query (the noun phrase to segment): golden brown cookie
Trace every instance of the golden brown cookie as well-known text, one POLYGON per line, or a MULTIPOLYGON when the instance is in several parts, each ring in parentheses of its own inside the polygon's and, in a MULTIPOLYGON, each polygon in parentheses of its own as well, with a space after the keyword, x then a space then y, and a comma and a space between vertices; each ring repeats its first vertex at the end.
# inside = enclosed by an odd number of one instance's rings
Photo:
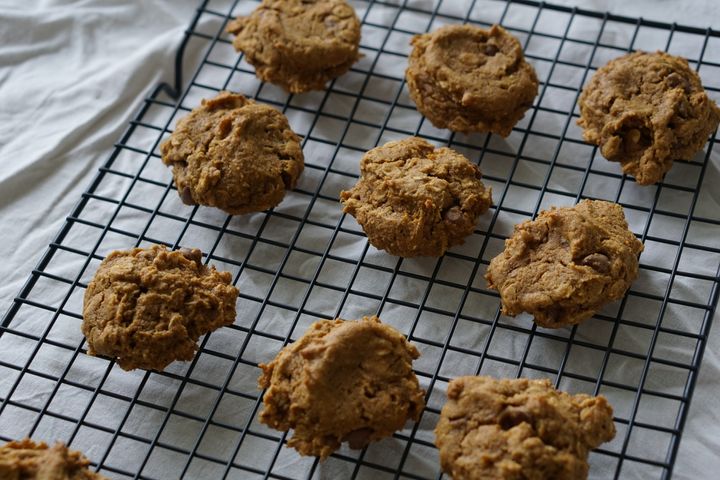
POLYGON ((403 427, 407 420, 417 420, 424 406, 424 394, 412 369, 412 361, 420 355, 417 349, 392 327, 382 324, 377 317, 365 317, 360 321, 322 320, 313 323, 301 338, 282 349, 272 362, 260 365, 263 373, 259 380, 260 387, 267 389, 263 398, 264 408, 260 415, 261 422, 281 431, 295 430, 287 444, 303 455, 313 455, 325 458, 347 441, 351 448, 361 448, 369 443, 390 435, 403 427))
POLYGON ((221 91, 216 97, 205 101, 177 123, 176 129, 161 146, 162 159, 165 164, 172 167, 176 186, 183 203, 190 205, 198 204, 217 207, 233 215, 266 210, 280 203, 286 191, 294 188, 304 166, 304 159, 298 136, 291 130, 287 119, 282 113, 267 105, 257 103, 241 95, 221 91))
POLYGON ((624 173, 633 175, 639 184, 645 185, 659 182, 677 159, 690 160, 703 146, 720 121, 720 110, 704 91, 698 74, 690 68, 686 59, 658 51, 654 53, 636 52, 614 59, 597 71, 583 91, 579 100, 581 116, 578 122, 584 129, 583 135, 586 141, 599 146, 602 154, 607 160, 620 162, 624 173))
POLYGON ((235 307, 238 291, 231 283, 232 277, 229 272, 220 272, 203 264, 200 249, 169 251, 163 246, 156 245, 149 248, 136 248, 125 251, 113 251, 102 262, 85 292, 82 329, 88 343, 88 354, 112 357, 124 371, 139 368, 161 370, 174 360, 191 360, 196 352, 199 337, 222 326, 232 324, 235 318, 235 307))
POLYGON ((264 0, 250 16, 238 18, 228 24, 227 31, 236 35, 233 44, 236 50, 244 53, 246 61, 255 67, 257 76, 263 80, 280 86, 289 92, 296 93, 323 89, 328 81, 345 73, 359 59, 360 23, 353 8, 344 0, 264 0))
POLYGON ((590 317, 606 303, 622 298, 631 283, 638 276, 638 257, 644 246, 629 229, 621 205, 603 201, 584 200, 573 207, 554 208, 541 212, 534 221, 527 221, 515 226, 512 236, 506 240, 504 251, 492 260, 486 274, 489 287, 500 291, 503 314, 514 316, 524 311, 533 315, 537 324, 551 329, 578 323, 590 317))
POLYGON ((443 470, 456 480, 578 480, 587 478, 589 468, 587 458, 589 450, 613 439, 615 435, 612 409, 603 396, 594 397, 583 394, 571 395, 554 389, 550 381, 521 379, 513 380, 467 376, 453 379, 448 386, 448 400, 442 409, 440 419, 435 431, 436 441, 443 470))
POLYGON ((502 27, 495 25, 488 30, 469 25, 447 25, 431 33, 414 36, 411 43, 414 47, 410 56, 406 76, 410 95, 420 112, 438 128, 446 128, 458 132, 492 132, 507 137, 514 126, 531 106, 538 90, 538 81, 534 69, 525 59, 519 41, 502 27))
POLYGON ((461 154, 449 148, 435 148, 423 139, 412 137, 403 140, 390 142, 366 152, 361 161, 361 178, 351 190, 340 192, 345 212, 354 216, 363 229, 372 245, 391 254, 404 257, 423 256, 442 256, 449 247, 463 243, 466 236, 472 234, 478 216, 487 211, 492 202, 491 189, 485 187, 481 181, 481 170, 461 154))
POLYGON ((56 443, 52 448, 43 442, 36 443, 29 439, 17 441, 11 441, 0 447, 0 480, 106 480, 106 477, 89 469, 90 462, 81 452, 70 450, 61 443, 56 443))

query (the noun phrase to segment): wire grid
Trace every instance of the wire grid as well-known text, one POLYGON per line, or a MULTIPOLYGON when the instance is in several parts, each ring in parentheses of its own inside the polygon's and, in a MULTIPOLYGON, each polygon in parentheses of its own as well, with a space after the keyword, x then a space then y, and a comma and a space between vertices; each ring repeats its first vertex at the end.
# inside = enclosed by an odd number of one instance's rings
POLYGON ((716 99, 720 90, 720 58, 711 58, 719 33, 526 1, 353 1, 363 24, 362 59, 348 74, 331 82, 327 91, 295 96, 257 81, 251 68, 233 50, 223 27, 234 16, 251 12, 257 2, 205 1, 200 5, 178 53, 175 87, 160 85, 150 95, 5 316, 0 334, 0 439, 28 437, 64 441, 87 454, 96 469, 114 478, 440 478, 441 474, 432 435, 450 378, 465 374, 549 378, 562 390, 606 395, 614 406, 617 437, 590 454, 591 478, 670 478, 718 295, 720 217, 702 201, 709 190, 705 173, 713 167, 712 141, 692 162, 677 162, 661 184, 642 188, 584 143, 575 122, 578 91, 597 67, 631 49, 664 50, 685 56, 699 69, 707 90, 716 99), (355 318, 374 313, 404 332, 423 354, 414 366, 429 402, 419 422, 359 452, 342 448, 324 463, 301 457, 282 445, 287 437, 258 423, 261 394, 256 388, 259 362, 268 361, 317 318, 355 318), (80 328, 84 289, 102 258, 113 249, 152 244, 202 247, 206 261, 232 273, 240 291, 236 324, 205 336, 193 362, 172 365, 164 372, 123 372, 109 360, 87 356, 80 328), (604 308, 594 319, 569 329, 549 330, 536 327, 527 315, 511 318, 500 315, 498 294, 488 290, 482 276, 514 225, 551 205, 572 205, 582 198, 601 198, 621 203, 632 229, 645 242, 639 277, 624 300, 604 308), (369 148, 407 135, 419 135, 438 145, 450 145, 481 165, 485 182, 493 187, 494 206, 468 240, 439 259, 400 259, 372 249, 354 220, 342 214, 337 193, 357 181, 359 157, 369 148), (272 211, 232 218, 210 208, 183 207, 157 149, 176 121, 203 99, 222 89, 236 90, 281 109, 302 137, 307 166, 297 189, 272 211), (499 22, 519 37, 542 82, 535 105, 506 140, 492 135, 458 135, 435 129, 416 112, 404 86, 404 71, 411 35, 460 21, 484 27, 499 22), (186 71, 194 72, 185 88, 180 90, 184 56, 186 71))

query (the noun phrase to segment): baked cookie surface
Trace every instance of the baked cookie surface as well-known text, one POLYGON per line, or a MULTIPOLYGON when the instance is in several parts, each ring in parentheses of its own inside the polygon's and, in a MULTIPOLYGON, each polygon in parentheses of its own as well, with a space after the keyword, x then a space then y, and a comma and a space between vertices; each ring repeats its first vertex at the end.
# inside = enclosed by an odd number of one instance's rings
POLYGON ((479 215, 487 211, 492 202, 491 189, 485 187, 481 181, 481 170, 461 154, 449 148, 436 148, 421 138, 411 137, 403 140, 390 142, 367 152, 360 161, 361 177, 352 189, 340 193, 345 212, 354 216, 363 229, 372 245, 391 254, 404 257, 421 256, 442 256, 448 248, 463 243, 465 237, 472 233, 479 215))
POLYGON ((29 439, 17 441, 11 441, 0 447, 0 478, 7 480, 106 480, 106 477, 89 469, 90 462, 82 453, 68 449, 65 445, 58 443, 51 447, 43 442, 35 442, 29 439))
POLYGON ((602 154, 607 160, 620 162, 623 172, 634 176, 638 183, 644 185, 657 183, 671 169, 673 160, 690 160, 703 146, 720 121, 720 110, 704 91, 697 73, 690 68, 686 59, 661 52, 652 53, 634 52, 612 60, 597 71, 581 94, 579 104, 581 116, 577 123, 584 128, 583 136, 586 141, 599 146, 602 154))
POLYGON ((638 257, 644 246, 629 229, 621 206, 610 202, 595 200, 584 200, 573 207, 554 208, 540 213, 536 219, 516 225, 512 236, 505 241, 505 250, 492 260, 486 274, 489 287, 500 292, 503 314, 514 316, 524 311, 533 315, 537 324, 551 329, 578 323, 590 317, 606 303, 622 298, 631 283, 638 275, 638 257))
POLYGON ((280 86, 291 93, 299 93, 311 90, 322 90, 328 81, 345 73, 359 58, 360 22, 353 8, 344 0, 263 0, 254 12, 246 17, 239 17, 228 24, 227 31, 236 36, 233 42, 235 49, 244 53, 246 61, 255 67, 257 76, 263 80, 280 86))
POLYGON ((264 408, 260 415, 261 422, 281 431, 295 430, 287 444, 303 455, 313 455, 325 458, 347 441, 351 448, 361 448, 369 443, 390 435, 403 427, 407 420, 417 420, 424 406, 424 394, 412 369, 412 361, 420 355, 415 346, 409 343, 401 333, 389 326, 381 323, 377 317, 365 317, 359 321, 321 320, 313 323, 301 338, 281 350, 272 362, 260 365, 263 371, 259 381, 260 388, 267 388, 263 398, 264 408))
POLYGON ((291 130, 287 118, 280 112, 270 106, 254 102, 241 95, 221 91, 215 98, 203 100, 201 104, 178 122, 176 129, 161 146, 162 159, 165 164, 172 167, 174 180, 180 197, 185 204, 192 205, 198 204, 216 207, 234 215, 266 210, 275 206, 281 202, 287 190, 293 189, 304 167, 304 159, 298 136, 291 130))
POLYGON ((438 128, 446 128, 458 132, 492 132, 507 137, 514 126, 531 106, 538 90, 538 80, 533 67, 525 61, 520 42, 500 26, 494 25, 488 30, 468 25, 448 25, 430 33, 415 36, 412 40, 413 49, 410 56, 406 76, 410 95, 420 112, 438 128))
POLYGON ((456 480, 575 480, 587 478, 589 467, 587 461, 588 451, 615 437, 612 408, 603 396, 594 397, 583 394, 572 395, 556 390, 548 379, 537 380, 519 379, 510 380, 485 377, 466 376, 451 380, 447 390, 448 399, 442 410, 435 434, 443 470, 456 480))
POLYGON ((203 264, 200 249, 169 251, 163 246, 156 245, 146 249, 138 248, 110 253, 101 264, 87 288, 84 299, 82 331, 88 341, 88 354, 112 357, 124 371, 139 368, 161 370, 174 360, 191 360, 196 352, 199 337, 222 326, 232 324, 235 318, 235 307, 238 291, 231 283, 232 277, 229 272, 220 272, 203 264))

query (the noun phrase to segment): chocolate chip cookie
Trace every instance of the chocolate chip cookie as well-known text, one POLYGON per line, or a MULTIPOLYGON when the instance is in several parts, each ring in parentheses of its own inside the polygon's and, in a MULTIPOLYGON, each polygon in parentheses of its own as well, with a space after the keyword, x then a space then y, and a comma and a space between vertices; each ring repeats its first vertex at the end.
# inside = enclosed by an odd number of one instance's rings
POLYGON ((88 354, 110 356, 125 370, 139 368, 161 370, 174 360, 191 360, 196 352, 199 337, 222 326, 232 324, 235 318, 235 307, 238 291, 231 283, 232 277, 229 272, 220 272, 203 264, 200 249, 169 251, 163 246, 111 252, 101 264, 85 292, 82 329, 88 343, 88 354))
POLYGON ((89 470, 90 462, 81 452, 71 450, 61 443, 57 443, 50 448, 45 442, 35 442, 29 439, 17 441, 11 441, 0 447, 0 478, 6 480, 28 480, 32 479, 45 480, 107 480, 105 476, 89 470))
POLYGON ((638 257, 644 246, 629 229, 621 206, 610 202, 595 200, 584 200, 573 207, 554 208, 541 212, 535 220, 527 221, 515 226, 512 236, 506 240, 504 251, 492 260, 486 274, 489 287, 500 291, 503 314, 514 316, 524 311, 533 315, 537 324, 551 329, 578 323, 590 317, 606 303, 622 298, 632 282, 638 275, 638 257))
POLYGON ((360 23, 352 7, 344 0, 264 0, 250 16, 238 18, 228 24, 227 31, 236 36, 233 43, 236 50, 244 53, 246 61, 255 67, 257 76, 263 80, 280 86, 293 94, 313 90, 322 90, 328 81, 345 73, 359 59, 360 23))
POLYGON ((487 211, 492 202, 491 189, 485 187, 481 181, 481 170, 461 154, 449 148, 435 148, 423 139, 412 137, 403 140, 390 142, 367 152, 360 161, 361 177, 351 190, 340 192, 345 212, 354 216, 363 229, 372 245, 391 254, 404 257, 423 256, 442 256, 449 247, 463 243, 465 237, 473 232, 478 216, 487 211))
POLYGON ((607 160, 620 162, 623 172, 634 176, 638 184, 646 185, 657 183, 671 169, 674 159, 690 160, 703 146, 720 121, 720 110, 704 91, 698 74, 690 68, 686 59, 658 51, 654 53, 636 52, 614 59, 597 71, 583 91, 579 100, 581 116, 578 122, 584 129, 583 136, 586 141, 599 146, 602 154, 607 160))
POLYGON ((298 178, 304 167, 304 159, 298 136, 291 130, 287 119, 283 114, 272 107, 254 102, 241 95, 221 91, 215 98, 205 100, 178 123, 174 132, 161 146, 162 159, 165 164, 172 167, 175 184, 183 202, 188 205, 200 204, 219 208, 233 215, 266 210, 280 204, 286 191, 295 187, 298 178))
POLYGON ((514 126, 531 106, 538 90, 538 81, 534 68, 525 60, 519 40, 496 24, 488 30, 469 25, 448 25, 430 33, 415 36, 412 40, 413 48, 406 73, 406 77, 410 95, 418 110, 438 128, 446 128, 458 132, 492 132, 507 137, 514 126))
POLYGON ((264 408, 260 414, 260 422, 282 431, 294 428, 294 433, 287 443, 301 454, 319 456, 323 460, 347 441, 351 448, 362 448, 370 442, 383 438, 402 428, 408 419, 417 420, 424 406, 424 394, 412 369, 412 361, 419 356, 418 350, 395 329, 381 323, 377 317, 365 317, 360 321, 322 320, 313 323, 301 338, 282 349, 272 362, 260 365, 263 371, 259 381, 260 388, 267 388, 263 398, 264 408))
POLYGON ((603 396, 594 397, 583 394, 570 395, 554 389, 550 381, 521 379, 513 380, 466 376, 454 379, 448 385, 448 400, 442 409, 439 422, 435 430, 436 444, 439 449, 442 469, 454 479, 476 480, 547 480, 577 480, 587 478, 589 468, 587 458, 590 450, 615 437, 612 408, 603 396))

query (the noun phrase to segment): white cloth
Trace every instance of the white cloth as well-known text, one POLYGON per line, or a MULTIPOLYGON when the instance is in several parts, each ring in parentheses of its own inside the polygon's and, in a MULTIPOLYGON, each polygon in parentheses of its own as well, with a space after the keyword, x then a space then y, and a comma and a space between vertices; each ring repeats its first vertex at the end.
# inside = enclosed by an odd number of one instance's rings
MULTIPOLYGON (((175 53, 197 5, 189 1, 168 1, 123 2, 118 0, 0 2, 0 256, 3 281, 0 282, 0 312, 4 312, 100 166, 103 164, 145 97, 159 81, 172 81, 175 53)), ((720 385, 720 332, 717 324, 710 336, 675 467, 675 478, 708 478, 708 472, 720 471, 720 415, 716 393, 720 385)), ((720 14, 715 0, 674 1, 558 0, 559 3, 662 21, 701 26, 720 25, 720 14)), ((718 155, 714 155, 707 176, 714 183, 708 183, 705 207, 712 214, 720 202, 716 189, 708 189, 708 185, 718 184, 718 155)), ((29 348, 26 343, 11 344, 6 335, 0 342, 0 360, 22 359, 29 348)), ((12 436, 23 416, 13 417, 12 408, 0 415, 0 435, 12 436)), ((89 440, 77 440, 95 462, 103 451, 89 440)), ((202 15, 200 29, 217 31, 219 19, 211 15, 202 15)), ((186 74, 193 71, 199 48, 190 47, 185 60, 186 74)), ((170 464, 152 473, 158 478, 171 478, 175 471, 170 464)), ((292 473, 292 455, 281 457, 284 474, 292 473)), ((178 427, 173 433, 193 439, 197 431, 178 427)), ((0 396, 3 396, 14 377, 0 378, 0 396)), ((643 261, 656 261, 661 265, 664 259, 647 250, 643 261)), ((708 68, 704 75, 714 75, 714 85, 720 85, 720 74, 708 68)), ((46 298, 54 298, 52 289, 37 286, 46 298)), ((431 424, 423 427, 422 439, 430 439, 431 424)), ((241 2, 236 12, 252 8, 253 2, 241 2)), ((302 118, 291 118, 294 127, 303 131, 302 118)), ((333 471, 332 463, 321 470, 324 477, 333 471)), ((253 454, 264 456, 263 445, 259 443, 253 454)), ((221 12, 224 2, 211 2, 211 6, 221 12)), ((50 439, 53 427, 39 429, 50 439)), ((388 71, 401 72, 404 67, 387 66, 388 71)), ((107 415, 116 416, 125 412, 108 409, 107 415)), ((57 360, 56 370, 62 371, 62 359, 57 360)), ((633 478, 632 467, 622 477, 633 478)), ((314 263, 306 262, 303 267, 312 270, 314 263)), ((141 375, 126 374, 136 381, 141 375)), ((157 166, 160 175, 170 174, 157 166)), ((39 386, 38 395, 48 393, 39 386)), ((266 360, 267 351, 257 357, 266 360)), ((708 240, 717 247, 717 238, 708 240)), ((333 314, 331 305, 324 313, 333 314)), ((521 9, 515 15, 522 21, 521 9)), ((422 463, 422 456, 411 461, 422 463)), ((328 208, 329 215, 337 205, 328 208)), ((712 260, 717 268, 717 256, 712 260)))

